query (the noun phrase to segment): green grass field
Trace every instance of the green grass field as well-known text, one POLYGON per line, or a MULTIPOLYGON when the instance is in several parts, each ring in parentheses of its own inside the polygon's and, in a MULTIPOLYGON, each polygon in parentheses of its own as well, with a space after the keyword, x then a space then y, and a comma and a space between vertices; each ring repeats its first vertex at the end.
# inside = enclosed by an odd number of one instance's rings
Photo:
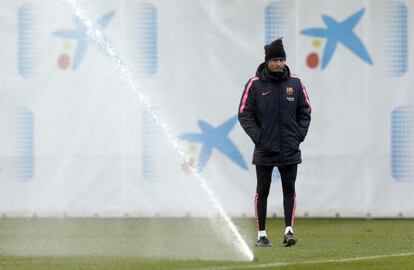
POLYGON ((284 248, 281 243, 284 226, 281 219, 268 219, 267 229, 268 235, 274 246, 268 249, 258 249, 253 246, 256 235, 254 219, 234 219, 236 224, 258 259, 255 263, 236 260, 241 257, 237 249, 223 239, 220 232, 215 231, 211 222, 206 219, 179 218, 137 219, 130 218, 120 219, 88 218, 84 219, 70 218, 55 219, 43 218, 22 219, 4 218, 0 220, 0 269, 30 269, 34 270, 61 269, 106 269, 110 270, 121 269, 239 269, 348 269, 414 269, 414 220, 369 220, 347 219, 297 219, 295 230, 298 237, 298 244, 291 248, 284 248))

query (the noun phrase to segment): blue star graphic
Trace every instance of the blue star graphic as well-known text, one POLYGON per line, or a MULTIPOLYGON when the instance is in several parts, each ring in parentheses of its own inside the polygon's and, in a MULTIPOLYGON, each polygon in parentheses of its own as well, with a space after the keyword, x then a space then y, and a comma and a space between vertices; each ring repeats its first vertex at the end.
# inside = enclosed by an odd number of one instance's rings
MULTIPOLYGON (((77 41, 77 46, 75 52, 73 64, 72 68, 76 69, 83 57, 87 49, 89 41, 97 46, 97 47, 105 52, 105 44, 99 41, 96 36, 90 35, 88 33, 88 28, 78 17, 74 17, 75 25, 76 25, 74 29, 65 29, 56 31, 52 34, 58 37, 74 39, 77 41)), ((115 10, 113 10, 99 18, 95 26, 98 30, 102 31, 109 23, 115 14, 115 10)), ((104 36, 104 43, 111 44, 108 39, 104 36)))
POLYGON ((218 149, 221 152, 243 169, 247 170, 247 166, 241 154, 236 146, 228 137, 228 135, 235 125, 237 121, 237 116, 234 116, 219 126, 218 127, 214 127, 204 121, 200 120, 199 119, 198 124, 202 132, 201 134, 197 133, 186 133, 180 136, 180 140, 181 139, 202 144, 202 149, 199 158, 198 166, 201 171, 204 168, 211 156, 214 148, 218 149))
POLYGON ((368 63, 372 65, 373 63, 369 54, 363 43, 353 31, 353 29, 357 24, 361 18, 365 10, 366 9, 362 9, 352 15, 341 22, 337 21, 331 17, 326 15, 322 15, 322 18, 327 28, 311 28, 301 31, 301 35, 302 34, 314 37, 326 38, 327 40, 324 51, 323 55, 322 64, 322 70, 326 67, 334 53, 338 43, 341 43, 350 50, 363 60, 368 63))

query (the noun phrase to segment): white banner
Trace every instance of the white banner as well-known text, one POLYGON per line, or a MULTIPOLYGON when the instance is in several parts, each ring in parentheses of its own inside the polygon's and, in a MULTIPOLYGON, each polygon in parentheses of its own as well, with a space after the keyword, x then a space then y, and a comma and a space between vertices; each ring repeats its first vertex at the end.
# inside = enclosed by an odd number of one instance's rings
MULTIPOLYGON (((312 105, 312 121, 307 138, 301 146, 303 162, 299 167, 297 182, 297 216, 357 216, 414 217, 414 101, 412 65, 413 56, 412 28, 413 2, 396 0, 346 1, 319 0, 235 1, 194 0, 152 1, 8 1, 0 1, 1 49, 0 100, 0 212, 7 215, 146 216, 207 216, 216 214, 215 195, 231 216, 254 215, 253 203, 256 182, 255 169, 251 163, 253 144, 237 122, 237 111, 244 85, 264 59, 263 45, 283 35, 289 68, 301 78, 307 89, 312 105), (199 178, 190 173, 192 167, 198 168, 199 178), (177 142, 181 145, 186 158, 180 155, 177 142), (98 31, 89 31, 92 24, 98 31)), ((283 215, 280 176, 275 168, 268 206, 268 215, 283 215)))

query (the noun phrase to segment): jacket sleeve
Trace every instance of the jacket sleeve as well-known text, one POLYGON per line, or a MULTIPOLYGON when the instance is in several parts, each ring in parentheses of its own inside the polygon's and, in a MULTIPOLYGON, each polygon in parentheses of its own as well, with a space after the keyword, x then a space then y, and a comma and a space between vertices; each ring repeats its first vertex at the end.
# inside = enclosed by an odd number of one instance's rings
POLYGON ((306 137, 311 120, 311 106, 308 94, 307 93, 306 89, 302 82, 300 82, 301 86, 300 85, 300 90, 298 104, 296 115, 296 119, 300 134, 300 141, 304 141, 305 137, 306 137))
POLYGON ((256 98, 254 92, 254 88, 253 81, 259 79, 256 77, 251 79, 250 79, 248 83, 246 84, 245 89, 241 98, 238 114, 238 118, 241 125, 244 130, 256 145, 260 143, 262 132, 257 123, 257 103, 256 98))

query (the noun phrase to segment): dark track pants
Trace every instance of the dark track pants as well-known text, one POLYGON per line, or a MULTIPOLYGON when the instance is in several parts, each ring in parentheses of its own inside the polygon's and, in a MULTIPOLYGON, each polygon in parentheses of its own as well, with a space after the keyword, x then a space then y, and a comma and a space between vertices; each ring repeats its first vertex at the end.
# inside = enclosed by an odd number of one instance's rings
MULTIPOLYGON (((256 165, 257 183, 255 201, 254 201, 257 229, 260 231, 265 229, 267 206, 267 200, 271 184, 272 173, 274 166, 266 166, 256 165)), ((286 226, 294 226, 294 218, 296 201, 295 184, 297 173, 297 164, 292 165, 282 166, 278 167, 281 177, 283 193, 283 200, 285 223, 286 226)))

